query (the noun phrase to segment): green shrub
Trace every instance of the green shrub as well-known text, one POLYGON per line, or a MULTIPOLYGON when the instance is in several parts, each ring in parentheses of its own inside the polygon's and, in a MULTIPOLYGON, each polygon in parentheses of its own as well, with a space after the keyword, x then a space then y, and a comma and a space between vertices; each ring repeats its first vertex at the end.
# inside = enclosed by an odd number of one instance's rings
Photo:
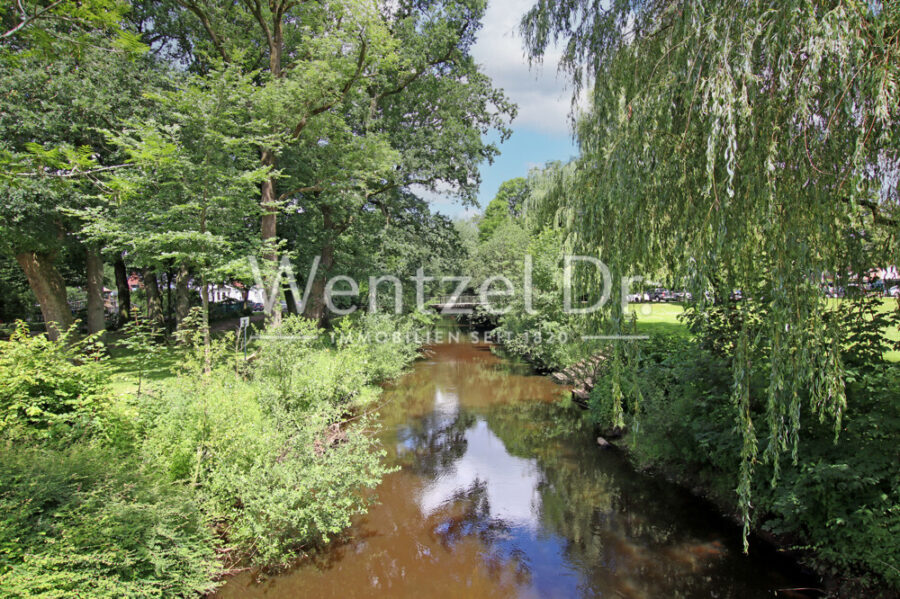
POLYGON ((433 328, 438 318, 435 314, 415 313, 402 316, 392 316, 357 312, 348 319, 343 320, 333 334, 337 348, 355 351, 363 367, 367 381, 375 384, 398 377, 419 354, 419 343, 416 338, 422 339, 427 331, 433 328), (342 342, 342 338, 348 337, 356 341, 342 342))
POLYGON ((102 347, 93 336, 80 341, 74 340, 72 330, 59 341, 51 341, 44 334, 31 336, 25 323, 19 320, 9 342, 0 343, 0 432, 5 436, 39 437, 44 439, 65 437, 96 422, 101 412, 109 403, 107 384, 109 374, 102 363, 102 347))
POLYGON ((820 568, 832 574, 858 578, 874 588, 886 582, 895 589, 900 589, 900 468, 900 445, 900 369, 894 365, 885 365, 859 374, 848 387, 848 407, 838 442, 834 442, 833 426, 813 419, 805 422, 796 465, 782 466, 777 486, 770 486, 771 467, 762 468, 756 486, 760 511, 765 515, 763 526, 777 533, 787 533, 798 538, 801 544, 815 550, 820 568))
POLYGON ((562 369, 590 355, 597 349, 580 342, 580 333, 572 317, 562 312, 560 296, 556 294, 544 293, 536 291, 533 300, 533 315, 527 312, 522 302, 517 303, 509 313, 500 317, 500 326, 494 331, 503 345, 503 351, 524 360, 538 370, 544 372, 562 369))
POLYGON ((5 597, 156 597, 193 596, 213 589, 212 576, 217 569, 212 537, 187 489, 165 483, 141 467, 134 459, 109 449, 77 443, 59 452, 34 448, 0 451, 0 586, 5 597))
POLYGON ((176 481, 190 483, 209 518, 217 523, 229 542, 255 563, 270 565, 288 563, 304 548, 319 544, 349 525, 351 516, 363 510, 368 503, 360 489, 376 487, 386 469, 379 463, 383 453, 369 433, 367 419, 342 428, 343 410, 326 399, 302 406, 263 395, 267 388, 256 381, 241 381, 229 372, 213 371, 204 385, 173 386, 158 402, 154 424, 148 428, 144 451, 150 461, 176 481))
MULTIPOLYGON (((876 356, 861 343, 848 344, 847 362, 867 365, 848 371, 848 404, 837 444, 832 423, 809 416, 804 417, 796 462, 783 458, 777 470, 772 460, 761 459, 756 468, 752 491, 755 525, 779 534, 801 548, 810 549, 808 560, 822 571, 864 584, 863 588, 900 587, 900 471, 896 468, 900 460, 900 369, 896 365, 859 360, 850 352, 863 351, 876 356)), ((740 442, 731 396, 732 377, 726 356, 709 351, 696 341, 674 338, 655 338, 646 343, 636 371, 624 380, 635 387, 624 386, 626 409, 638 391, 641 397, 640 414, 627 414, 631 455, 641 465, 658 468, 691 484, 704 486, 729 510, 736 510, 735 482, 740 461, 740 442)), ((612 380, 608 375, 594 389, 590 402, 595 422, 609 424, 612 380)), ((762 401, 750 402, 758 428, 761 457, 768 438, 768 423, 762 401)), ((763 398, 768 374, 763 364, 755 369, 750 397, 763 398)))
POLYGON ((371 331, 393 331, 390 317, 369 317, 343 320, 333 336, 324 334, 310 320, 288 316, 272 338, 263 337, 255 349, 256 359, 246 380, 229 368, 227 355, 221 355, 222 364, 205 375, 195 369, 179 377, 160 398, 146 399, 143 450, 147 460, 175 481, 186 483, 195 489, 204 511, 239 553, 254 563, 269 565, 288 563, 304 550, 322 544, 348 526, 353 515, 363 512, 372 496, 363 490, 375 488, 386 471, 381 459, 384 453, 372 435, 373 421, 359 411, 381 393, 375 383, 387 376, 397 375, 417 354, 415 342, 393 336, 380 344, 371 331))

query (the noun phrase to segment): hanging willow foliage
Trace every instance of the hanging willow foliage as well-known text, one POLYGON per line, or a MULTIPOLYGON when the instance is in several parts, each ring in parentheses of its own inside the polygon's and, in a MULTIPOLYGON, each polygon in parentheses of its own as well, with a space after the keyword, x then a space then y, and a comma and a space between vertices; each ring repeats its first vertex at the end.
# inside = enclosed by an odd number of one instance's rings
MULTIPOLYGON (((900 2, 787 0, 765 2, 749 0, 541 0, 523 19, 522 30, 530 57, 538 61, 555 41, 564 44, 562 67, 571 73, 576 94, 589 89, 590 108, 575 124, 582 155, 571 169, 560 169, 555 192, 543 194, 538 213, 552 216, 567 230, 570 249, 599 256, 618 275, 662 273, 691 292, 701 312, 737 288, 766 308, 767 319, 759 329, 744 327, 735 343, 733 400, 744 441, 738 493, 746 530, 750 516, 750 482, 760 442, 776 470, 779 454, 789 450, 796 456, 802 405, 821 418, 834 418, 836 434, 845 405, 840 342, 821 291, 822 272, 846 280, 875 266, 896 263, 898 223, 898 90, 900 75, 900 2), (769 371, 766 397, 751 398, 749 374, 755 358, 769 371), (757 441, 750 403, 765 402, 769 439, 757 441)), ((613 330, 625 327, 618 301, 612 301, 604 320, 613 330)), ((598 286, 588 271, 579 280, 585 293, 598 286)))

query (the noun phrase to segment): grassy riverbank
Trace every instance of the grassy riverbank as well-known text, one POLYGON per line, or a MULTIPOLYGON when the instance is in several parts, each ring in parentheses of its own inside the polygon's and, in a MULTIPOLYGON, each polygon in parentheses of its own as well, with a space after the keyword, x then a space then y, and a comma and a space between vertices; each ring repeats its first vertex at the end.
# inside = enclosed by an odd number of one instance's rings
MULTIPOLYGON (((646 334, 671 334, 687 337, 690 333, 686 324, 678 317, 684 313, 684 308, 679 304, 670 304, 655 303, 651 304, 633 304, 630 311, 636 316, 639 330, 646 334)), ((887 313, 898 309, 897 299, 892 298, 882 298, 879 309, 880 313, 887 313)), ((895 343, 900 341, 900 326, 888 326, 883 331, 885 338, 895 343)), ((900 362, 900 350, 890 350, 884 353, 884 360, 891 362, 900 362)), ((833 299, 828 302, 830 307, 836 308, 842 300, 833 299)))
MULTIPOLYGON (((856 357, 867 348, 856 343, 848 345, 845 355, 847 404, 836 439, 833 420, 803 417, 795 455, 789 439, 786 454, 765 456, 771 429, 764 404, 759 399, 751 402, 760 448, 752 482, 752 528, 797 551, 797 556, 831 580, 831 591, 842 596, 895 596, 900 589, 900 481, 896 466, 900 461, 900 370, 895 363, 900 357, 897 351, 884 352, 882 363, 856 357)), ((678 320, 679 306, 656 304, 649 311, 636 309, 639 330, 651 335, 635 371, 626 377, 625 400, 627 407, 640 397, 639 412, 626 407, 626 419, 630 432, 624 440, 630 456, 637 466, 656 470, 714 500, 727 513, 738 515, 738 503, 734 488, 738 475, 741 441, 737 432, 731 397, 733 381, 728 357, 711 350, 690 335, 685 324, 678 320)), ((608 373, 596 384, 589 403, 598 423, 607 422, 611 401, 612 376, 608 373)), ((751 398, 763 397, 769 381, 765 367, 754 369, 751 398)), ((900 335, 895 326, 880 330, 880 335, 895 341, 900 335)), ((883 313, 896 308, 895 299, 885 299, 879 308, 883 313)))
POLYGON ((45 594, 90 594, 95 597, 192 595, 213 589, 224 572, 249 564, 279 566, 325 543, 348 525, 351 516, 367 509, 361 488, 375 488, 385 470, 366 410, 382 392, 378 382, 397 376, 417 354, 417 346, 387 335, 378 343, 373 336, 420 326, 406 318, 366 317, 341 322, 344 341, 323 334, 305 320, 288 320, 278 332, 289 339, 263 340, 254 347, 255 360, 246 363, 228 334, 216 339, 207 353, 199 329, 182 335, 182 343, 160 348, 151 342, 113 349, 111 358, 104 358, 102 348, 81 343, 64 346, 22 333, 0 346, 0 375, 7 383, 0 392, 0 583, 7 597, 27 597, 45 594))
MULTIPOLYGON (((842 596, 891 596, 900 590, 900 477, 895 464, 900 463, 900 366, 900 352, 885 349, 884 342, 900 339, 896 325, 884 325, 867 316, 857 316, 845 303, 831 300, 830 305, 847 333, 842 356, 847 404, 836 432, 833 417, 801 416, 797 438, 772 436, 771 419, 764 398, 772 382, 765 355, 756 355, 751 371, 750 408, 755 428, 757 450, 750 490, 752 529, 797 552, 797 556, 832 581, 831 591, 842 596), (778 451, 766 451, 776 443, 778 451)), ((740 517, 739 499, 736 489, 742 457, 742 443, 732 397, 734 382, 727 329, 691 332, 679 304, 633 304, 638 332, 651 337, 641 342, 638 357, 617 375, 611 365, 604 365, 588 400, 592 418, 602 431, 614 420, 616 389, 620 394, 628 434, 622 442, 635 466, 656 471, 715 501, 724 513, 740 517)), ((594 345, 577 344, 555 355, 570 356, 570 364, 605 350, 594 345)), ((896 300, 883 298, 866 309, 882 315, 896 309, 896 300)), ((807 402, 805 390, 798 389, 798 402, 807 402)), ((516 354, 515 344, 506 350, 516 354)), ((775 414, 776 419, 790 416, 775 414)))

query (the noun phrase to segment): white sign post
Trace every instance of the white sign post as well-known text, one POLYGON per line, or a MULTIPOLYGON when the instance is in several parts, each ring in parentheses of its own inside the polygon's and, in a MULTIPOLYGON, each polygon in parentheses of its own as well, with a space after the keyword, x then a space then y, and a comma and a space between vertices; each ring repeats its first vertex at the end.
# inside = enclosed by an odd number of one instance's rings
POLYGON ((245 358, 246 361, 247 347, 247 335, 249 327, 250 321, 250 316, 245 316, 239 318, 239 335, 241 335, 242 333, 245 358))

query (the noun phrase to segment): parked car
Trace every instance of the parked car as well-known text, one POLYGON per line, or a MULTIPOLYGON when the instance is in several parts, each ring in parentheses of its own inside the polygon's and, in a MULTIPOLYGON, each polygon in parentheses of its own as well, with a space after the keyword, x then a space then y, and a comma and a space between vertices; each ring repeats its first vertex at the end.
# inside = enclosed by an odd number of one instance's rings
POLYGON ((662 302, 673 301, 674 297, 672 293, 668 290, 664 288, 656 288, 649 292, 649 297, 650 301, 657 302, 662 302))

